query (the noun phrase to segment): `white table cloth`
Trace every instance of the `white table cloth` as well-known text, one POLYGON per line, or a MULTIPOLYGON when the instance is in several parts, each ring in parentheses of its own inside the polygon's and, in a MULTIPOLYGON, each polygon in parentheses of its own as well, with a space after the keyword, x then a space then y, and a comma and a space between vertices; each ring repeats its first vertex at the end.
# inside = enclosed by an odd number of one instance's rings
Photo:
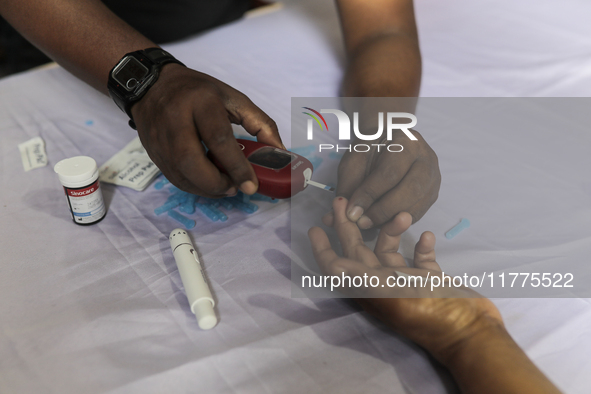
MULTIPOLYGON (((58 67, 25 73, 0 80, 0 393, 385 393, 454 393, 448 377, 416 346, 395 335, 346 300, 291 298, 289 246, 290 240, 289 203, 260 204, 261 210, 250 216, 235 211, 225 223, 212 223, 201 215, 191 234, 200 252, 217 304, 220 322, 212 331, 200 331, 188 305, 166 236, 179 225, 166 216, 154 216, 153 209, 163 203, 168 193, 150 187, 144 193, 102 184, 109 212, 101 223, 87 227, 75 226, 69 217, 62 188, 51 167, 61 159, 86 154, 102 164, 135 136, 115 104, 58 67), (50 165, 24 173, 16 145, 36 136, 44 138, 50 165)), ((409 240, 429 228, 439 237, 439 260, 444 267, 460 260, 521 262, 555 256, 588 260, 591 243, 589 157, 590 136, 564 128, 557 137, 572 142, 567 150, 553 152, 560 166, 548 166, 546 177, 563 180, 543 189, 544 196, 529 209, 523 205, 540 184, 520 185, 520 176, 536 176, 541 154, 552 152, 552 144, 521 134, 518 140, 533 141, 531 146, 509 149, 496 170, 483 166, 478 155, 464 153, 481 141, 488 142, 483 154, 493 155, 495 138, 477 130, 468 142, 463 135, 438 135, 434 129, 422 133, 439 155, 443 178, 440 198, 423 219, 409 230, 409 240), (475 220, 472 227, 452 242, 444 240, 443 233, 465 214, 475 220), (511 196, 483 192, 507 184, 516 186, 511 196), (520 218, 520 226, 504 227, 503 211, 520 218), (494 252, 484 253, 482 238, 498 243, 494 252), (470 183, 483 170, 488 182, 470 183), (494 178, 499 170, 509 178, 494 178), (567 204, 551 203, 565 197, 567 204)), ((422 96, 587 96, 591 90, 591 50, 589 46, 591 4, 580 1, 521 1, 415 0, 424 64, 422 96)), ((165 48, 189 66, 212 75, 242 91, 277 121, 283 138, 289 142, 291 97, 337 96, 344 60, 336 11, 331 1, 291 1, 277 13, 242 20, 165 48)), ((566 393, 588 393, 591 385, 591 306, 588 299, 495 299, 510 332, 539 367, 566 393)), ((499 131, 499 139, 511 137, 499 131)))

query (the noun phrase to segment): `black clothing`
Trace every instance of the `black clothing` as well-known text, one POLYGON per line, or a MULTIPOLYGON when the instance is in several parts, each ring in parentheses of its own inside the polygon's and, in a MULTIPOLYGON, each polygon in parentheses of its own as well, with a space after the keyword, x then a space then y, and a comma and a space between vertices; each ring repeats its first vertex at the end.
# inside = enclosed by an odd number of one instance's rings
POLYGON ((248 10, 251 0, 123 0, 102 0, 114 13, 148 38, 159 44, 178 40, 205 30, 239 19, 248 10))
MULTIPOLYGON (((148 38, 159 44, 179 40, 211 28, 239 19, 249 8, 252 0, 102 0, 114 13, 148 38)), ((0 77, 25 70, 46 63, 51 60, 26 40, 0 16, 0 77)))

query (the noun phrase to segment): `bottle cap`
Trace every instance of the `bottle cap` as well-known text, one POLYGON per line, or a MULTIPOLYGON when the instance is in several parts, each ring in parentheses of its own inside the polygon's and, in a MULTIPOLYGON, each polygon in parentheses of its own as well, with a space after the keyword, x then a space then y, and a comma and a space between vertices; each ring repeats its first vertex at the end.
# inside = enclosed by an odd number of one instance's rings
POLYGON ((58 175, 61 183, 67 187, 71 187, 84 186, 84 183, 90 181, 96 174, 98 177, 98 170, 96 162, 93 158, 85 156, 78 156, 62 160, 54 166, 54 170, 58 175))
POLYGON ((214 327, 217 323, 217 318, 214 311, 212 302, 207 299, 201 299, 193 305, 192 309, 196 316, 198 323, 199 327, 203 330, 208 330, 214 327))

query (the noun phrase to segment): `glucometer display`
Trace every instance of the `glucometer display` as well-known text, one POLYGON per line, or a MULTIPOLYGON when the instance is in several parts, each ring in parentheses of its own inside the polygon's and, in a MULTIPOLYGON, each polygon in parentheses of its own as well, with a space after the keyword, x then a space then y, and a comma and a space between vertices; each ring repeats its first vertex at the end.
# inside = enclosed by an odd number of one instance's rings
MULTIPOLYGON (((329 191, 334 191, 334 188, 312 181, 313 165, 308 159, 296 153, 291 152, 255 141, 240 139, 235 140, 246 158, 251 164, 259 182, 258 193, 264 196, 281 199, 289 198, 300 192, 310 185, 329 191)), ((207 154, 209 159, 223 172, 228 173, 210 150, 207 154)))
POLYGON ((271 147, 264 147, 259 149, 254 152, 248 157, 248 161, 256 165, 276 170, 280 170, 290 164, 294 158, 293 154, 271 147))

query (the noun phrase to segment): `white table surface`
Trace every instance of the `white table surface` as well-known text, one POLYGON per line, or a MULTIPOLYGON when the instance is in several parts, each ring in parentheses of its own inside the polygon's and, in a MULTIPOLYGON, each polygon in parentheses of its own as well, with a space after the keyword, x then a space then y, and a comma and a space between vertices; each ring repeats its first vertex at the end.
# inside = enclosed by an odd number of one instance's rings
MULTIPOLYGON (((345 300, 291 298, 289 247, 289 203, 265 204, 252 217, 237 212, 224 224, 198 217, 199 226, 192 230, 216 298, 220 322, 214 330, 200 331, 188 306, 166 236, 177 224, 166 216, 156 217, 152 210, 164 202, 168 193, 150 188, 142 193, 103 184, 108 213, 102 223, 87 227, 75 226, 69 218, 62 189, 51 167, 63 158, 87 154, 102 164, 136 135, 112 102, 58 67, 25 73, 0 80, 0 388, 1 393, 234 393, 453 393, 446 374, 440 371, 419 348, 396 336, 345 300), (49 166, 24 173, 16 145, 37 135, 45 139, 49 166)), ((540 96, 584 97, 591 93, 590 4, 580 1, 454 1, 416 0, 416 7, 424 62, 423 97, 540 96)), ((536 164, 518 166, 521 152, 526 164, 552 149, 546 138, 525 148, 509 150, 499 165, 517 185, 514 200, 478 191, 495 189, 495 171, 474 191, 473 175, 484 168, 479 155, 460 155, 479 141, 494 142, 493 136, 476 133, 459 152, 453 148, 463 135, 444 136, 432 131, 422 132, 440 157, 443 179, 440 200, 408 233, 411 238, 430 228, 439 238, 439 259, 444 266, 460 259, 523 261, 550 256, 588 260, 591 243, 589 157, 590 136, 565 130, 561 138, 574 142, 559 154, 548 176, 564 181, 557 187, 548 186, 531 210, 522 210, 525 198, 536 194, 537 183, 520 188, 519 178, 536 172, 536 164), (441 234, 465 213, 478 220, 467 235, 447 244, 441 234), (503 211, 523 219, 518 226, 504 228, 503 211), (496 248, 487 254, 482 239, 492 240, 496 248), (482 197, 478 204, 466 203, 471 197, 482 197), (566 196, 568 204, 552 203, 566 196)), ((291 97, 336 96, 344 59, 335 7, 330 1, 292 1, 275 13, 244 20, 166 47, 189 66, 213 75, 242 91, 277 121, 284 140, 289 140, 291 97)), ((589 353, 591 349, 591 306, 588 299, 497 299, 497 304, 512 335, 541 369, 566 393, 587 393, 591 384, 589 353)), ((537 136, 520 135, 521 139, 535 141, 537 136)))

